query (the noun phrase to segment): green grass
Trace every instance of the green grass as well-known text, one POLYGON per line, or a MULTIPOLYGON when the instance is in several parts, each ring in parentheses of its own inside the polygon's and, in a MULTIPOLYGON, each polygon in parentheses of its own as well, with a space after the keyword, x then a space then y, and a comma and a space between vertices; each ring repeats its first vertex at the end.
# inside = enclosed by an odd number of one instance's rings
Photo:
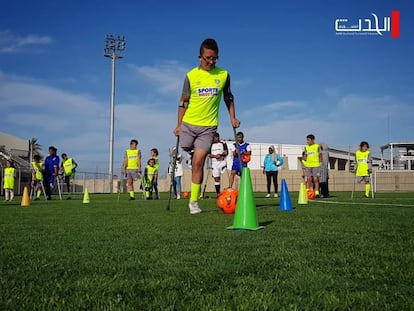
POLYGON ((81 195, 70 201, 32 202, 29 208, 20 207, 20 197, 13 203, 0 203, 0 310, 414 310, 414 194, 378 194, 376 200, 349 199, 349 193, 334 193, 335 197, 318 202, 297 206, 297 193, 291 193, 292 201, 297 208, 292 212, 279 212, 279 199, 265 199, 259 192, 255 199, 259 224, 265 225, 265 229, 253 232, 225 230, 233 223, 233 215, 224 215, 215 206, 215 200, 208 199, 201 202, 203 214, 190 216, 186 200, 172 201, 171 211, 166 211, 167 200, 128 202, 125 194, 118 203, 116 195, 90 195, 91 204, 83 204, 81 195))

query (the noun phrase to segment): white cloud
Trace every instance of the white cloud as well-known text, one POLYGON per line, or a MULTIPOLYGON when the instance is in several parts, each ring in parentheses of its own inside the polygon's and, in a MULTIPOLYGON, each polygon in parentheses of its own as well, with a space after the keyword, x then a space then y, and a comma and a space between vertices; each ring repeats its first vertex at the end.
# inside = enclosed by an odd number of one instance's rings
POLYGON ((48 36, 42 36, 35 34, 30 34, 22 36, 11 32, 7 30, 5 31, 0 31, 0 53, 14 53, 26 51, 30 48, 42 46, 49 45, 53 42, 52 38, 48 36))
POLYGON ((142 66, 130 65, 140 76, 144 77, 147 81, 155 86, 155 90, 160 93, 167 94, 179 94, 182 88, 185 75, 188 71, 189 68, 178 62, 174 61, 166 61, 158 65, 152 66, 142 66))

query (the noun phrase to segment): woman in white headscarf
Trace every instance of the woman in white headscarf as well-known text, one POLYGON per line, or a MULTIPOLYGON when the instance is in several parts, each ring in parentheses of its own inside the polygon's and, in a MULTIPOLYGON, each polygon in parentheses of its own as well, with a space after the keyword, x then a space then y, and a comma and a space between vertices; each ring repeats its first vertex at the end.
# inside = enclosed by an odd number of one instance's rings
POLYGON ((270 197, 271 180, 272 181, 273 179, 274 188, 275 194, 274 192, 274 197, 278 197, 278 169, 282 164, 283 166, 283 159, 280 155, 275 153, 275 148, 272 144, 268 149, 269 153, 265 155, 263 169, 263 174, 266 174, 267 186, 267 192, 266 197, 270 197))

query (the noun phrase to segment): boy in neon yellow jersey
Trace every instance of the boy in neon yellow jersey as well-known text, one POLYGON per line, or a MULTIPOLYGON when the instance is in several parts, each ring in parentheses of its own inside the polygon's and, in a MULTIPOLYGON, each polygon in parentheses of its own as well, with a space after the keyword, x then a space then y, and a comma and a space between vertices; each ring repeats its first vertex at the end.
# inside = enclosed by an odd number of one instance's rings
POLYGON ((307 146, 305 147, 303 159, 304 160, 306 181, 307 190, 312 189, 312 182, 314 187, 316 198, 320 198, 319 189, 319 184, 320 168, 322 160, 322 155, 320 145, 315 143, 315 137, 312 133, 307 136, 307 146))
POLYGON ((360 183, 365 182, 365 191, 364 198, 369 198, 369 195, 371 187, 370 182, 370 175, 372 172, 372 158, 371 154, 369 150, 369 143, 363 140, 360 144, 360 149, 356 152, 355 156, 356 164, 356 170, 357 182, 360 183))
POLYGON ((130 149, 126 149, 122 169, 122 174, 127 177, 127 188, 130 194, 130 201, 135 200, 134 184, 134 180, 136 180, 140 177, 141 173, 141 151, 137 147, 139 142, 135 139, 130 140, 130 149))
POLYGON ((219 122, 219 108, 222 95, 227 107, 232 125, 235 129, 240 126, 240 121, 236 118, 234 100, 230 86, 230 77, 227 71, 215 66, 218 59, 218 45, 214 39, 205 39, 200 46, 200 51, 199 55, 200 65, 189 71, 186 76, 178 110, 177 125, 174 130, 174 134, 180 137, 180 145, 182 149, 188 152, 194 150, 192 161, 192 172, 191 195, 189 204, 190 214, 197 214, 203 211, 199 208, 198 201, 199 195, 201 191, 201 184, 203 180, 203 167, 219 122))

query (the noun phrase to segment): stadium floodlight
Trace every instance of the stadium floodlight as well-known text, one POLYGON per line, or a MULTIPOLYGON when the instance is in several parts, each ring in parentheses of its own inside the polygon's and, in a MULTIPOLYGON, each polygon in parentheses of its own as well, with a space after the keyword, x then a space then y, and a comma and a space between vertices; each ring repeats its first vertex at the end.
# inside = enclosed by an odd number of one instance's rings
POLYGON ((116 59, 124 58, 123 53, 126 47, 126 41, 125 36, 115 36, 111 34, 106 34, 105 39, 104 56, 110 58, 112 67, 111 74, 112 72, 111 79, 110 114, 110 124, 109 147, 109 192, 112 193, 113 191, 113 156, 114 134, 114 112, 115 90, 115 67, 116 59))

